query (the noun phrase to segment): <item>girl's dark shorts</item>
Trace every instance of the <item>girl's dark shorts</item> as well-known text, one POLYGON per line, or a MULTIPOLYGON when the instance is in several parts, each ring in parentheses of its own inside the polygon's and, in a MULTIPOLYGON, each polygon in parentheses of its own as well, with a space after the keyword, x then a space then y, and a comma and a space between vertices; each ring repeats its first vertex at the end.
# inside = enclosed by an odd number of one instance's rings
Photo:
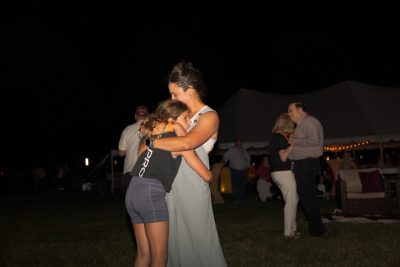
POLYGON ((169 220, 168 214, 168 210, 165 198, 166 192, 161 182, 155 179, 139 177, 133 176, 126 193, 125 200, 126 208, 133 224, 145 224, 149 223, 169 220))

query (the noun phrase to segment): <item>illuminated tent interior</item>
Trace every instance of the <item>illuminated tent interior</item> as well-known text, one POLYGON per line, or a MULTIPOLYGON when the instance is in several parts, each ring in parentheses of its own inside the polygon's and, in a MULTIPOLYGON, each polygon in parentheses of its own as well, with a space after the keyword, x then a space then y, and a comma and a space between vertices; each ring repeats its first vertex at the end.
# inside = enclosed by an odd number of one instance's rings
MULTIPOLYGON (((278 115, 287 111, 288 104, 295 102, 303 102, 309 112, 320 120, 323 126, 325 139, 324 146, 325 152, 339 152, 345 150, 380 149, 381 158, 383 154, 383 148, 400 147, 400 127, 398 106, 400 102, 400 88, 396 88, 373 85, 352 81, 345 81, 316 91, 300 94, 278 94, 266 93, 244 89, 240 90, 218 110, 220 118, 219 140, 216 147, 213 151, 212 155, 222 155, 228 147, 232 146, 234 138, 238 136, 242 138, 245 146, 251 155, 259 155, 268 154, 268 138, 278 115)), ((229 179, 221 174, 221 183, 226 192, 230 191, 229 179)))
POLYGON ((268 146, 268 137, 278 115, 287 111, 288 104, 292 102, 303 102, 309 113, 317 117, 321 122, 324 128, 325 142, 325 147, 333 147, 357 144, 359 148, 364 141, 370 144, 400 141, 400 125, 398 117, 399 110, 397 106, 400 102, 400 88, 378 86, 352 81, 345 81, 316 91, 300 94, 276 94, 266 93, 244 89, 240 90, 219 109, 220 123, 218 149, 225 149, 232 145, 235 137, 240 136, 244 141, 244 146, 256 149, 268 146))

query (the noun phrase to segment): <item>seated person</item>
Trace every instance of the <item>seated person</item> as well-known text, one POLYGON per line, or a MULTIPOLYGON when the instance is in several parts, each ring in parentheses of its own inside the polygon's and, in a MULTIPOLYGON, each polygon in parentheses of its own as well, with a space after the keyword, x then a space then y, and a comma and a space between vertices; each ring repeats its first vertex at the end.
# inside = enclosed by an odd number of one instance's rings
POLYGON ((351 156, 350 152, 348 151, 344 151, 343 156, 343 163, 342 161, 341 169, 356 169, 358 168, 354 160, 351 156))
POLYGON ((267 157, 263 157, 263 160, 260 166, 257 168, 256 173, 258 177, 257 184, 257 190, 259 198, 261 202, 265 202, 267 200, 271 200, 272 198, 271 190, 272 182, 270 171, 269 158, 267 157))
POLYGON ((321 192, 324 197, 326 197, 326 199, 329 199, 330 197, 330 192, 332 188, 333 183, 332 185, 333 176, 330 174, 329 174, 328 170, 324 169, 319 177, 319 182, 317 185, 317 190, 321 192))

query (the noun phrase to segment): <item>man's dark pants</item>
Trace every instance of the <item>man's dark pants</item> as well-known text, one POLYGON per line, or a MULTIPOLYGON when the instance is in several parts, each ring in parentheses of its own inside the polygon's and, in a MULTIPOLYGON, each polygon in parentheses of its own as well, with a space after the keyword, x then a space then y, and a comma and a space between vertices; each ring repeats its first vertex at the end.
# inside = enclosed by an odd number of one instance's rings
POLYGON ((294 161, 293 172, 294 172, 297 186, 297 191, 300 202, 307 217, 309 221, 309 231, 311 235, 316 236, 322 235, 327 232, 325 226, 322 222, 316 196, 316 177, 320 174, 321 170, 321 166, 319 158, 306 158, 308 159, 298 160, 294 161))
POLYGON ((244 201, 245 199, 245 195, 247 183, 246 176, 246 169, 242 170, 237 170, 231 169, 231 174, 232 190, 234 197, 236 201, 244 201))

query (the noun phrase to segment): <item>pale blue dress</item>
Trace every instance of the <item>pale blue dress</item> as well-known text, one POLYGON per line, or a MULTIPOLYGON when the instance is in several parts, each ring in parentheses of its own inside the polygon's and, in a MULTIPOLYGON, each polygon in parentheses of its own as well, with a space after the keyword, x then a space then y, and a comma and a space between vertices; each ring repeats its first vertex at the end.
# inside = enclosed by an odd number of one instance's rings
MULTIPOLYGON (((213 213, 209 184, 203 181, 201 177, 183 160, 172 186, 172 190, 168 193, 166 197, 169 213, 169 230, 168 267, 223 267, 227 266, 220 244, 213 213)), ((207 145, 203 145, 197 148, 196 152, 200 159, 209 167, 208 151, 204 148, 211 150, 214 140, 209 140, 207 145)), ((189 132, 197 122, 200 116, 205 113, 213 110, 205 105, 192 119, 192 123, 189 132)))

